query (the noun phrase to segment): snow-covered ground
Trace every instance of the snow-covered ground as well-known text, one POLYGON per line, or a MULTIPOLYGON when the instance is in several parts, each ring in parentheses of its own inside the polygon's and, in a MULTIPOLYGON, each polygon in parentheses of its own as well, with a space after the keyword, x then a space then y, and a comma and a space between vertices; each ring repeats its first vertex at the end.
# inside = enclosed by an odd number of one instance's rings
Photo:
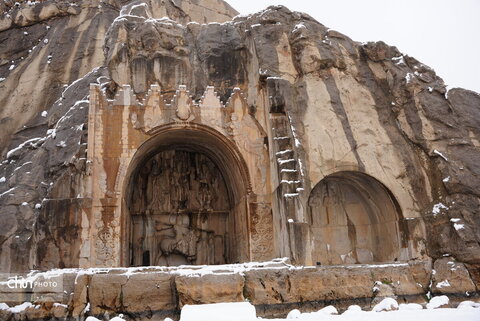
MULTIPOLYGON (((398 304, 393 298, 386 298, 378 304, 370 311, 365 311, 355 304, 351 306, 344 312, 340 315, 334 306, 328 306, 316 312, 302 313, 298 310, 292 310, 288 315, 286 319, 263 319, 256 316, 256 312, 254 306, 247 302, 209 304, 199 305, 185 305, 182 310, 180 321, 258 321, 262 320, 269 321, 284 321, 288 320, 309 321, 413 321, 417 320, 426 321, 480 321, 480 304, 472 301, 465 301, 459 304, 457 308, 439 308, 450 302, 446 296, 439 296, 432 299, 425 309, 419 304, 398 304)), ((128 320, 121 315, 110 319, 110 321, 124 321, 128 320)), ((93 317, 89 317, 84 321, 101 321, 93 317)), ((163 321, 171 321, 171 319, 167 318, 163 321)))
MULTIPOLYGON (((403 308, 401 306, 399 310, 378 312, 372 311, 363 311, 350 307, 350 309, 339 315, 324 314, 320 312, 307 313, 299 314, 297 320, 302 321, 414 321, 418 320, 425 321, 480 321, 480 308, 460 309, 443 308, 437 309, 417 309, 408 307, 408 305, 403 308)), ((273 319, 276 320, 287 320, 285 319, 273 319)))

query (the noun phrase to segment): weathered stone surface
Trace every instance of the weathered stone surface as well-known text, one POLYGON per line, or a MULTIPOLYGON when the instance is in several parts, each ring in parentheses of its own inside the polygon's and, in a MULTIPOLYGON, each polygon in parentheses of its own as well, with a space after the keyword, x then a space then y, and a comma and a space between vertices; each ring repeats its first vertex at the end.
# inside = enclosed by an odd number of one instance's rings
POLYGON ((173 283, 172 275, 166 273, 153 272, 149 273, 145 273, 133 274, 129 276, 126 284, 122 286, 122 305, 125 312, 134 313, 150 311, 174 310, 177 306, 176 298, 174 292, 175 285, 173 283))
POLYGON ((96 274, 92 276, 88 289, 88 297, 91 308, 92 315, 99 315, 108 312, 114 312, 122 309, 122 288, 127 283, 128 279, 127 275, 107 274, 96 274))
POLYGON ((429 261, 426 261, 422 262, 412 262, 409 269, 414 280, 415 280, 416 284, 420 285, 423 289, 427 289, 429 285, 431 278, 432 273, 431 262, 429 261))
POLYGON ((101 69, 88 74, 84 79, 64 90, 62 99, 57 100, 51 109, 49 117, 52 121, 52 129, 47 128, 47 118, 39 116, 36 127, 41 129, 31 144, 20 145, 14 153, 9 154, 8 161, 2 164, 1 175, 8 178, 0 186, 2 204, 17 204, 17 210, 23 215, 17 230, 18 238, 11 236, 11 241, 2 244, 2 253, 10 259, 3 261, 2 271, 24 271, 42 265, 46 268, 61 267, 73 267, 79 265, 78 249, 80 241, 78 228, 86 218, 81 213, 81 207, 88 207, 88 203, 78 199, 82 190, 77 188, 86 168, 78 165, 85 162, 85 134, 87 129, 84 123, 88 110, 86 101, 80 101, 89 94, 85 87, 76 87, 82 84, 86 86, 102 75, 101 69), (32 227, 37 225, 36 242, 38 246, 37 262, 27 262, 32 256, 33 239, 28 236, 33 232, 32 227), (52 209, 62 215, 53 216, 48 214, 52 209))
MULTIPOLYGON (((297 182, 302 192, 288 204, 282 202, 274 223, 293 218, 299 220, 291 227, 314 223, 317 214, 299 211, 311 197, 310 191, 327 176, 338 171, 360 171, 374 177, 392 193, 403 212, 391 221, 398 220, 396 232, 385 232, 399 239, 385 241, 384 251, 390 254, 389 245, 400 247, 394 259, 403 260, 422 257, 427 254, 435 258, 450 252, 466 262, 475 262, 479 256, 477 217, 474 213, 478 200, 476 185, 478 181, 475 146, 476 138, 466 144, 460 137, 478 137, 477 131, 462 127, 461 114, 470 112, 463 105, 474 104, 477 95, 471 94, 464 100, 455 98, 452 102, 459 105, 459 116, 450 114, 450 101, 444 97, 444 84, 431 69, 381 42, 361 45, 328 30, 306 15, 290 12, 282 7, 273 7, 249 17, 237 17, 233 24, 184 26, 163 21, 148 21, 144 18, 129 18, 114 25, 109 32, 107 62, 115 87, 130 82, 135 93, 142 97, 151 84, 158 83, 161 91, 170 92, 179 83, 185 84, 197 98, 207 83, 215 85, 221 97, 227 97, 234 83, 248 94, 247 102, 255 108, 255 116, 263 128, 269 128, 261 110, 289 113, 288 122, 281 123, 279 116, 270 116, 274 131, 281 132, 283 126, 291 126, 296 140, 292 159, 303 165, 285 169, 304 173, 304 177, 286 179, 278 177, 278 181, 297 182), (468 227, 456 231, 446 218, 445 213, 468 221, 468 227), (470 179, 458 180, 449 171, 455 168, 467 174, 470 179), (165 68, 146 68, 155 64, 175 66, 170 72, 165 68), (224 53, 233 50, 235 54, 231 56, 226 70, 224 53), (452 153, 452 161, 441 157, 442 151, 452 153), (267 88, 258 87, 263 78, 270 84, 267 88), (267 105, 261 99, 266 92, 271 99, 267 105), (449 210, 441 209, 437 215, 435 208, 441 203, 449 210), (138 39, 152 44, 139 46, 138 39), (454 191, 449 188, 450 183, 458 185, 454 191), (163 41, 152 41, 161 35, 163 41), (172 58, 171 49, 177 53, 172 58), (283 55, 292 58, 285 61, 283 55)), ((348 247, 339 252, 331 262, 353 262, 382 261, 380 252, 371 249, 365 240, 357 236, 363 233, 360 229, 354 232, 359 249, 348 258, 348 247)), ((318 239, 312 248, 299 245, 292 256, 312 264, 325 255, 318 248, 332 242, 318 239)), ((314 240, 319 231, 311 228, 309 232, 294 234, 298 244, 312 243, 306 237, 314 240)), ((285 150, 289 144, 272 148, 274 152, 285 150)), ((277 223, 276 230, 286 229, 277 223)), ((281 193, 296 195, 284 189, 281 193)), ((278 255, 291 255, 281 251, 278 255)), ((279 243, 286 241, 279 236, 279 243)), ((277 186, 273 177, 272 186, 277 186)))
POLYGON ((284 297, 289 290, 289 278, 288 271, 284 269, 266 269, 264 270, 259 270, 247 271, 245 274, 245 289, 244 294, 245 298, 254 304, 275 304, 284 302, 284 297))
POLYGON ((465 264, 465 265, 469 272, 470 276, 476 287, 477 291, 479 291, 480 289, 480 264, 474 265, 469 264, 465 264))
POLYGON ((91 280, 91 275, 85 274, 78 274, 75 280, 73 292, 70 295, 70 299, 68 304, 70 308, 72 317, 77 317, 81 316, 84 312, 87 306, 88 302, 88 286, 91 280))
POLYGON ((420 285, 414 277, 413 267, 406 264, 399 265, 371 266, 366 265, 338 267, 314 267, 294 269, 260 269, 245 272, 245 296, 254 304, 281 304, 285 303, 345 300, 352 298, 363 299, 367 298, 370 300, 378 296, 405 296, 420 297, 427 288, 420 285))
POLYGON ((12 317, 12 313, 10 311, 6 310, 0 310, 0 318, 2 318, 2 320, 8 320, 12 317))
MULTIPOLYGON (((46 229, 38 233, 40 248, 39 263, 27 262, 33 255, 32 250, 33 243, 26 244, 14 239, 2 242, 2 269, 6 271, 23 270, 37 266, 46 268, 79 266, 80 244, 74 240, 81 234, 79 228, 90 215, 88 208, 80 210, 85 202, 68 201, 64 199, 82 198, 86 192, 82 187, 86 166, 84 135, 87 129, 87 111, 88 85, 92 82, 105 83, 106 75, 103 68, 89 71, 104 64, 105 58, 103 48, 106 33, 114 19, 120 14, 139 13, 144 6, 151 18, 169 17, 183 24, 201 18, 201 22, 224 21, 233 17, 237 12, 222 1, 183 1, 176 3, 169 1, 160 3, 147 1, 146 5, 138 3, 121 7, 129 1, 85 1, 74 2, 42 1, 33 3, 22 1, 1 4, 0 11, 5 13, 0 24, 0 91, 2 136, 0 140, 0 153, 7 159, 6 154, 9 149, 8 160, 1 165, 0 174, 7 179, 0 183, 1 206, 14 205, 18 207, 22 216, 21 224, 16 229, 19 233, 29 233, 36 216, 42 218, 36 225, 46 229), (50 216, 46 219, 44 206, 54 211, 65 213, 62 219, 50 216), (10 248, 22 248, 23 255, 10 256, 10 248), (69 231, 62 230, 70 219, 69 231), (9 261, 3 260, 4 255, 10 257, 9 261), (64 236, 60 241, 58 232, 64 236), (59 248, 74 248, 64 251, 59 248)), ((12 237, 12 233, 5 231, 2 236, 12 237)), ((1 211, 7 215, 10 211, 1 211)))
MULTIPOLYGON (((62 303, 54 298, 38 300, 24 311, 15 315, 16 319, 24 317, 43 319, 54 317, 81 318, 87 315, 94 315, 98 317, 124 314, 135 320, 163 319, 167 317, 177 317, 181 308, 186 304, 203 304, 221 302, 241 302, 247 300, 256 306, 258 314, 265 316, 283 316, 293 308, 300 308, 304 311, 315 311, 322 307, 333 303, 341 309, 355 302, 368 310, 385 297, 395 297, 399 301, 425 303, 424 298, 429 287, 421 287, 415 278, 425 278, 419 271, 428 266, 428 262, 412 262, 408 264, 357 265, 312 267, 298 267, 290 265, 284 260, 272 262, 209 266, 182 266, 173 268, 159 267, 146 267, 108 269, 66 270, 62 273, 58 270, 38 274, 42 278, 58 273, 55 278, 63 278, 65 284, 66 300, 62 303)), ((24 302, 28 292, 21 292, 18 301, 9 302, 10 307, 24 302)))
POLYGON ((476 291, 476 287, 472 280, 468 271, 463 263, 457 262, 454 258, 445 257, 435 261, 433 267, 435 272, 432 276, 433 281, 432 286, 432 293, 437 295, 444 294, 458 294, 468 296, 476 291))
POLYGON ((387 283, 379 282, 381 281, 376 281, 372 291, 375 297, 374 298, 372 302, 376 304, 380 302, 385 298, 396 298, 396 296, 392 285, 387 283))
POLYGON ((66 318, 68 314, 68 306, 60 304, 54 304, 53 308, 52 306, 52 310, 51 314, 56 318, 60 318, 58 319, 65 318, 66 318))
POLYGON ((244 279, 240 274, 226 273, 224 274, 212 274, 185 276, 181 275, 175 277, 175 284, 179 298, 179 306, 181 307, 187 304, 202 304, 226 302, 239 302, 244 301, 243 293, 244 279))
POLYGON ((13 17, 16 13, 20 13, 22 8, 40 13, 45 11, 39 8, 47 6, 56 9, 48 12, 50 16, 39 16, 28 21, 28 25, 21 30, 14 28, 0 32, 0 38, 3 44, 0 48, 0 74, 5 80, 0 83, 1 91, 0 100, 4 107, 0 112, 4 134, 0 141, 0 148, 3 156, 8 149, 13 148, 28 138, 39 137, 38 132, 46 129, 42 124, 46 118, 41 116, 42 111, 47 110, 61 96, 64 86, 82 77, 96 67, 102 65, 103 59, 103 36, 110 24, 117 14, 115 9, 109 6, 99 9, 97 3, 85 1, 78 4, 67 2, 45 1, 32 6, 26 4, 18 8, 13 8, 9 14, 13 17), (67 13, 68 8, 75 8, 76 13, 67 13), (64 15, 54 10, 66 10, 64 15), (12 136, 16 131, 15 137, 11 140, 12 136))

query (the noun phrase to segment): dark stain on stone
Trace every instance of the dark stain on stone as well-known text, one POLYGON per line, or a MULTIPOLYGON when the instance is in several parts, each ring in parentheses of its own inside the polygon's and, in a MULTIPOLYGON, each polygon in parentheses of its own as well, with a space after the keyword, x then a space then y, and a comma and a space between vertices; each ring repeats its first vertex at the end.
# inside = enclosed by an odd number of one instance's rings
MULTIPOLYGON (((367 58, 364 55, 362 60, 355 60, 357 69, 360 74, 359 81, 365 88, 369 90, 374 101, 379 122, 384 128, 386 133, 394 145, 400 150, 418 150, 413 143, 411 144, 405 134, 401 132, 397 124, 398 122, 391 106, 391 103, 394 99, 390 93, 390 89, 386 80, 377 80, 366 61, 367 58)), ((421 162, 415 157, 416 153, 398 153, 406 167, 406 172, 410 174, 412 187, 415 192, 415 197, 421 206, 425 206, 428 202, 428 197, 425 192, 426 183, 422 172, 419 171, 421 162)), ((415 107, 415 105, 412 101, 404 105, 407 120, 418 137, 422 134, 422 123, 418 115, 418 111, 415 107)))
POLYGON ((341 123, 348 142, 355 157, 357 161, 359 169, 364 172, 365 166, 358 153, 357 148, 358 147, 351 128, 348 117, 341 99, 339 90, 337 86, 334 78, 329 71, 325 71, 322 78, 325 84, 330 97, 331 105, 341 123))

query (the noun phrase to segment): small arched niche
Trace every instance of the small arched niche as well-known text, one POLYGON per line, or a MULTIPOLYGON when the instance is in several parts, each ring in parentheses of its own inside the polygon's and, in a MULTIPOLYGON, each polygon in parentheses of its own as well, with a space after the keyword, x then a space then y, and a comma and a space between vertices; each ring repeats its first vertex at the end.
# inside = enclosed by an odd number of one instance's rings
POLYGON ((219 134, 212 130, 197 126, 190 128, 166 128, 140 147, 131 163, 128 185, 125 192, 126 209, 124 213, 125 221, 125 246, 129 252, 125 253, 129 265, 134 266, 159 265, 164 266, 216 264, 223 264, 248 260, 249 251, 246 204, 249 187, 248 177, 242 160, 235 148, 219 134))
POLYGON ((374 178, 364 173, 349 171, 333 173, 321 180, 313 189, 308 201, 313 241, 312 256, 312 261, 323 265, 346 264, 357 264, 400 261, 408 259, 405 255, 407 246, 406 237, 401 209, 393 195, 384 185, 374 178))

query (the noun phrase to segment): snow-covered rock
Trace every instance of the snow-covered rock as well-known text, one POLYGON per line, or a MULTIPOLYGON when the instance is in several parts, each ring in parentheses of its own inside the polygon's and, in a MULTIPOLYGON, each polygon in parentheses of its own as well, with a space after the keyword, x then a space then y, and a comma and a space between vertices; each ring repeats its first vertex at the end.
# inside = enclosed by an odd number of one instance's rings
MULTIPOLYGON (((480 304, 479 302, 475 302, 468 300, 466 301, 462 301, 457 307, 457 309, 465 309, 476 308, 480 308, 480 304)), ((480 311, 479 312, 480 314, 480 311)))
POLYGON ((298 309, 294 309, 290 311, 287 316, 286 319, 298 319, 300 317, 301 313, 298 309))
POLYGON ((358 305, 350 305, 347 309, 342 315, 357 314, 363 312, 364 312, 360 306, 358 305))
POLYGON ((398 304, 396 300, 392 298, 385 298, 379 303, 373 307, 372 311, 376 312, 387 311, 397 310, 399 308, 398 304))
POLYGON ((399 306, 399 310, 410 310, 408 311, 417 310, 421 310, 423 309, 422 305, 421 305, 417 303, 409 303, 405 304, 400 304, 399 306))
POLYGON ((447 296, 443 295, 441 296, 433 297, 430 301, 426 306, 427 309, 435 309, 449 304, 449 299, 447 296))

